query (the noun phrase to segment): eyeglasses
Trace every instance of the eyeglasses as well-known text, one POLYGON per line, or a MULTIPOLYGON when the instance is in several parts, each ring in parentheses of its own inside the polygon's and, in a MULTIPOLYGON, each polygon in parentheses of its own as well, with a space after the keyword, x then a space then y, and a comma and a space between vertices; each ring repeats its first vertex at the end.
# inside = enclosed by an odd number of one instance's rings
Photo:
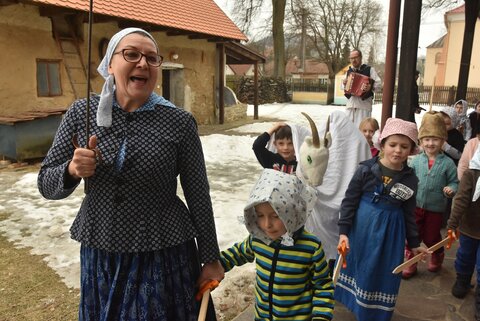
POLYGON ((139 51, 134 49, 123 49, 123 50, 116 52, 113 53, 117 54, 121 53, 126 62, 137 63, 143 58, 141 57, 145 57, 146 59, 147 64, 153 67, 158 67, 162 64, 163 60, 163 57, 159 55, 154 54, 150 54, 146 55, 139 51))

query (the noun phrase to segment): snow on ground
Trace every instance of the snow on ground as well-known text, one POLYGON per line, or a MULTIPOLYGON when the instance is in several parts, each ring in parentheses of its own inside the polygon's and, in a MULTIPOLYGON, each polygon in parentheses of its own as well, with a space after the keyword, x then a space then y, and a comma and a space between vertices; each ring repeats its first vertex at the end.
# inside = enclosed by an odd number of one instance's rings
MULTIPOLYGON (((9 218, 0 222, 0 232, 18 247, 30 247, 32 254, 45 255, 44 261, 61 276, 68 287, 79 288, 79 244, 70 239, 69 229, 83 198, 83 188, 78 188, 68 199, 52 201, 41 198, 36 186, 37 172, 26 173, 24 172, 0 171, 0 212, 9 218)), ((243 239, 248 235, 242 222, 244 206, 251 188, 262 170, 255 157, 251 147, 256 136, 272 126, 273 122, 262 122, 243 126, 233 129, 238 135, 213 134, 201 137, 210 184, 218 238, 220 248, 224 249, 243 239), (248 133, 243 136, 237 133, 248 133)), ((228 273, 218 289, 212 293, 221 318, 233 310, 240 311, 253 301, 254 264, 249 264, 241 268, 236 268, 228 273)), ((277 118, 293 123, 309 124, 300 112, 307 112, 317 124, 323 124, 332 111, 346 109, 342 106, 278 104, 259 105, 259 116, 277 118)), ((381 115, 381 105, 374 105, 372 115, 380 121, 381 115)), ((248 107, 248 115, 253 116, 253 106, 248 107)), ((416 115, 418 124, 422 115, 416 115)))

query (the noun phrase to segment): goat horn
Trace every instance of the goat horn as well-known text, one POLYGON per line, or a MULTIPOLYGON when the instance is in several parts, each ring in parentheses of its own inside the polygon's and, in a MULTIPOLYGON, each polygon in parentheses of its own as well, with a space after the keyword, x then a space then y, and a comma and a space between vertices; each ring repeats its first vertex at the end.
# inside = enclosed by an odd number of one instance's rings
POLYGON ((314 122, 309 115, 303 112, 302 113, 307 119, 309 121, 312 133, 312 143, 315 148, 320 148, 320 144, 318 132, 317 128, 314 122))
POLYGON ((329 132, 330 116, 328 116, 326 127, 325 133, 324 136, 324 146, 327 147, 328 145, 327 139, 327 135, 329 132))

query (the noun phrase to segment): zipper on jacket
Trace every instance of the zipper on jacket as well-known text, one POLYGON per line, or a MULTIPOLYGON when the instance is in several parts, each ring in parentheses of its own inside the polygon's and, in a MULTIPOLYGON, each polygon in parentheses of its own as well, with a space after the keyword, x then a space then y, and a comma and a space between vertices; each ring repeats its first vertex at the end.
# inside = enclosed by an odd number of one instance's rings
POLYGON ((280 244, 278 243, 276 244, 275 245, 275 251, 272 260, 272 264, 269 283, 269 312, 270 320, 273 320, 273 291, 275 275, 276 267, 278 259, 278 257, 280 249, 280 244))

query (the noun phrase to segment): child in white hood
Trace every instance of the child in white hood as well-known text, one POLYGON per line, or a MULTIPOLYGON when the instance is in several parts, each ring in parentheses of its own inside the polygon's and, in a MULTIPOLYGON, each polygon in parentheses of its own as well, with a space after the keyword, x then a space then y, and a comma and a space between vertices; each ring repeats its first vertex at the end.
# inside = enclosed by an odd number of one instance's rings
POLYGON ((316 199, 315 190, 302 182, 298 177, 270 169, 265 169, 250 194, 249 200, 244 211, 246 227, 250 234, 243 242, 237 243, 232 247, 221 252, 221 262, 226 271, 249 262, 256 261, 255 312, 255 320, 331 320, 334 305, 333 286, 321 242, 314 236, 303 228, 308 215, 312 212, 316 199))

